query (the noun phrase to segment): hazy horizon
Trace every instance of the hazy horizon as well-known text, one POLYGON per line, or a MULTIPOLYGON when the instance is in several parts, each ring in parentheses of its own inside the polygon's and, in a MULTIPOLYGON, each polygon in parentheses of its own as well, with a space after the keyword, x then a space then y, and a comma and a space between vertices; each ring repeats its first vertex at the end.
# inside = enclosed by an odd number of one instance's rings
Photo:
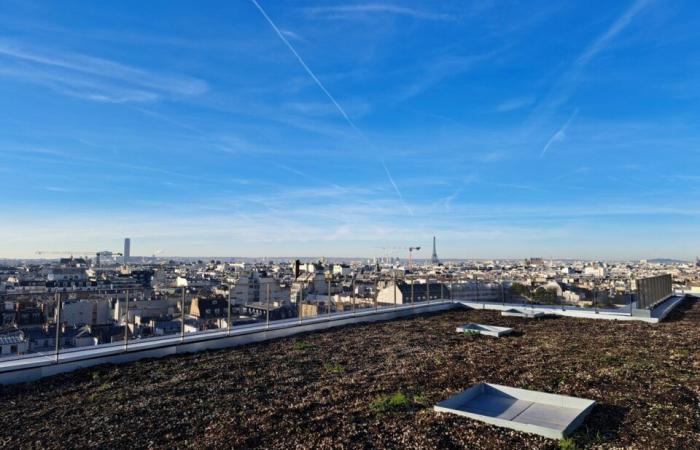
MULTIPOLYGON (((230 261, 242 260, 275 261, 291 261, 299 259, 305 262, 327 259, 332 262, 347 262, 363 260, 381 259, 385 258, 386 254, 378 255, 353 256, 331 255, 297 255, 293 256, 285 255, 275 256, 235 255, 139 255, 132 254, 131 259, 148 259, 155 258, 159 260, 172 259, 183 259, 192 260, 196 259, 207 260, 216 259, 230 261)), ((663 260, 692 263, 695 259, 686 260, 666 257, 625 258, 617 259, 591 258, 545 257, 533 255, 525 257, 442 257, 438 255, 441 262, 460 261, 488 261, 492 260, 507 261, 521 261, 533 258, 541 258, 545 261, 575 261, 590 262, 594 261, 607 262, 635 262, 640 260, 659 261, 663 260)), ((0 254, 0 261, 15 260, 55 261, 59 259, 72 257, 77 258, 86 257, 94 259, 94 255, 79 253, 70 254, 66 253, 49 257, 37 255, 29 257, 5 257, 0 254)), ((430 262, 430 256, 414 256, 413 261, 417 263, 430 262)), ((398 257, 400 261, 405 262, 409 259, 407 255, 389 254, 390 258, 394 259, 398 257)), ((114 260, 118 262, 122 260, 122 256, 115 256, 114 260)))

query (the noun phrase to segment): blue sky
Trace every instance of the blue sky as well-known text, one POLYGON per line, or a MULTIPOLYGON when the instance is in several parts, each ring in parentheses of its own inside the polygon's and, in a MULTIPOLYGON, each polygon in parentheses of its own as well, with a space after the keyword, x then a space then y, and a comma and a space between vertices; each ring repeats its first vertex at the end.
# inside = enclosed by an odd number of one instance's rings
POLYGON ((443 258, 517 258, 530 256, 585 258, 693 257, 700 252, 699 221, 700 14, 694 2, 647 0, 613 2, 487 1, 380 1, 338 2, 257 0, 269 22, 252 1, 129 1, 117 2, 0 0, 0 190, 3 200, 0 215, 0 257, 30 257, 38 250, 118 250, 124 237, 131 236, 133 254, 249 256, 373 256, 386 254, 382 247, 428 246, 434 234, 443 258))

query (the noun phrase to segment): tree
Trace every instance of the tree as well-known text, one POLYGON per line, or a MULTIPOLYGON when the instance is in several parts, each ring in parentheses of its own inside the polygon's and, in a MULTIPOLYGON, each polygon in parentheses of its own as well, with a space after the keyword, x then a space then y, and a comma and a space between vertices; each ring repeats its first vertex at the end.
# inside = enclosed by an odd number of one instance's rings
POLYGON ((542 287, 539 287, 534 291, 533 296, 533 300, 538 303, 549 304, 555 303, 557 299, 556 291, 547 289, 542 287))
POLYGON ((518 283, 513 283, 510 288, 510 293, 512 297, 522 297, 529 298, 530 294, 530 291, 528 287, 522 284, 518 283))

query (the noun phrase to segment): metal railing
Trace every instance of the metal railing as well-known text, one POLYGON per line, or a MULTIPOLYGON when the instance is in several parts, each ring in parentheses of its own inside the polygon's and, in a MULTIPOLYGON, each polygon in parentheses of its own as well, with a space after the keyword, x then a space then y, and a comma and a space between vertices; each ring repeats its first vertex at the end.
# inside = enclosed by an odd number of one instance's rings
MULTIPOLYGON (((39 362, 58 364, 64 361, 69 361, 83 354, 88 355, 110 355, 138 351, 144 348, 156 348, 160 346, 177 346, 185 344, 267 331, 300 327, 325 322, 332 322, 400 310, 415 309, 426 306, 428 303, 403 305, 392 305, 380 306, 376 302, 370 307, 357 308, 349 311, 327 311, 323 314, 305 317, 301 320, 297 318, 291 318, 276 320, 270 320, 269 311, 265 314, 265 318, 257 322, 248 324, 234 325, 232 321, 227 323, 225 327, 215 328, 184 333, 180 329, 178 333, 172 333, 158 336, 140 337, 133 337, 129 328, 128 307, 124 307, 127 314, 125 321, 126 325, 122 341, 103 343, 97 345, 77 347, 68 347, 62 344, 63 332, 61 327, 57 325, 56 334, 55 351, 41 351, 23 354, 3 355, 0 359, 0 371, 3 371, 3 363, 18 361, 35 360, 39 362)), ((56 318, 60 320, 63 300, 59 298, 56 307, 56 318)), ((442 303, 451 303, 448 299, 442 303)))

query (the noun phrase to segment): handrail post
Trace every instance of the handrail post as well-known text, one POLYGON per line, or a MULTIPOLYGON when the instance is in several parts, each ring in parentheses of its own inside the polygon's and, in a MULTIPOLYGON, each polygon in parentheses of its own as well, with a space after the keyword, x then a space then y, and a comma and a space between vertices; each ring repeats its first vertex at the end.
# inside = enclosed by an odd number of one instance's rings
POLYGON ((376 291, 373 296, 374 300, 374 307, 376 313, 378 310, 378 291, 376 291))
POLYGON ((565 307, 566 306, 564 300, 563 295, 560 301, 562 309, 562 311, 565 311, 566 310, 565 307))
POLYGON ((55 362, 58 363, 59 361, 60 348, 61 328, 61 319, 62 297, 60 291, 55 294, 57 304, 56 308, 56 327, 55 358, 55 362))
POLYGON ((184 342, 185 328, 184 329, 185 323, 185 288, 183 285, 182 289, 183 289, 182 295, 181 308, 181 342, 184 342))
POLYGON ((298 303, 298 308, 299 324, 303 324, 303 307, 302 309, 304 293, 303 292, 304 288, 304 284, 302 282, 302 287, 300 291, 300 300, 298 303))
POLYGON ((597 289, 595 283, 594 284, 594 288, 593 293, 594 295, 593 300, 593 304, 596 315, 598 313, 597 296, 597 289))
POLYGON ((269 328, 270 320, 270 285, 271 284, 267 283, 267 299, 266 318, 266 327, 269 328))
POLYGON ((128 349, 128 343, 129 321, 129 291, 130 290, 126 289, 125 294, 126 294, 125 299, 125 348, 124 346, 125 353, 128 349))
POLYGON ((355 313, 355 282, 354 277, 351 283, 352 297, 352 314, 354 317, 355 313))
POLYGON ((331 277, 329 277, 328 280, 328 294, 327 311, 327 315, 328 319, 330 319, 331 313, 331 277))
POLYGON ((232 325, 231 302, 231 287, 230 282, 227 286, 228 290, 227 311, 227 336, 230 336, 231 332, 232 325))

